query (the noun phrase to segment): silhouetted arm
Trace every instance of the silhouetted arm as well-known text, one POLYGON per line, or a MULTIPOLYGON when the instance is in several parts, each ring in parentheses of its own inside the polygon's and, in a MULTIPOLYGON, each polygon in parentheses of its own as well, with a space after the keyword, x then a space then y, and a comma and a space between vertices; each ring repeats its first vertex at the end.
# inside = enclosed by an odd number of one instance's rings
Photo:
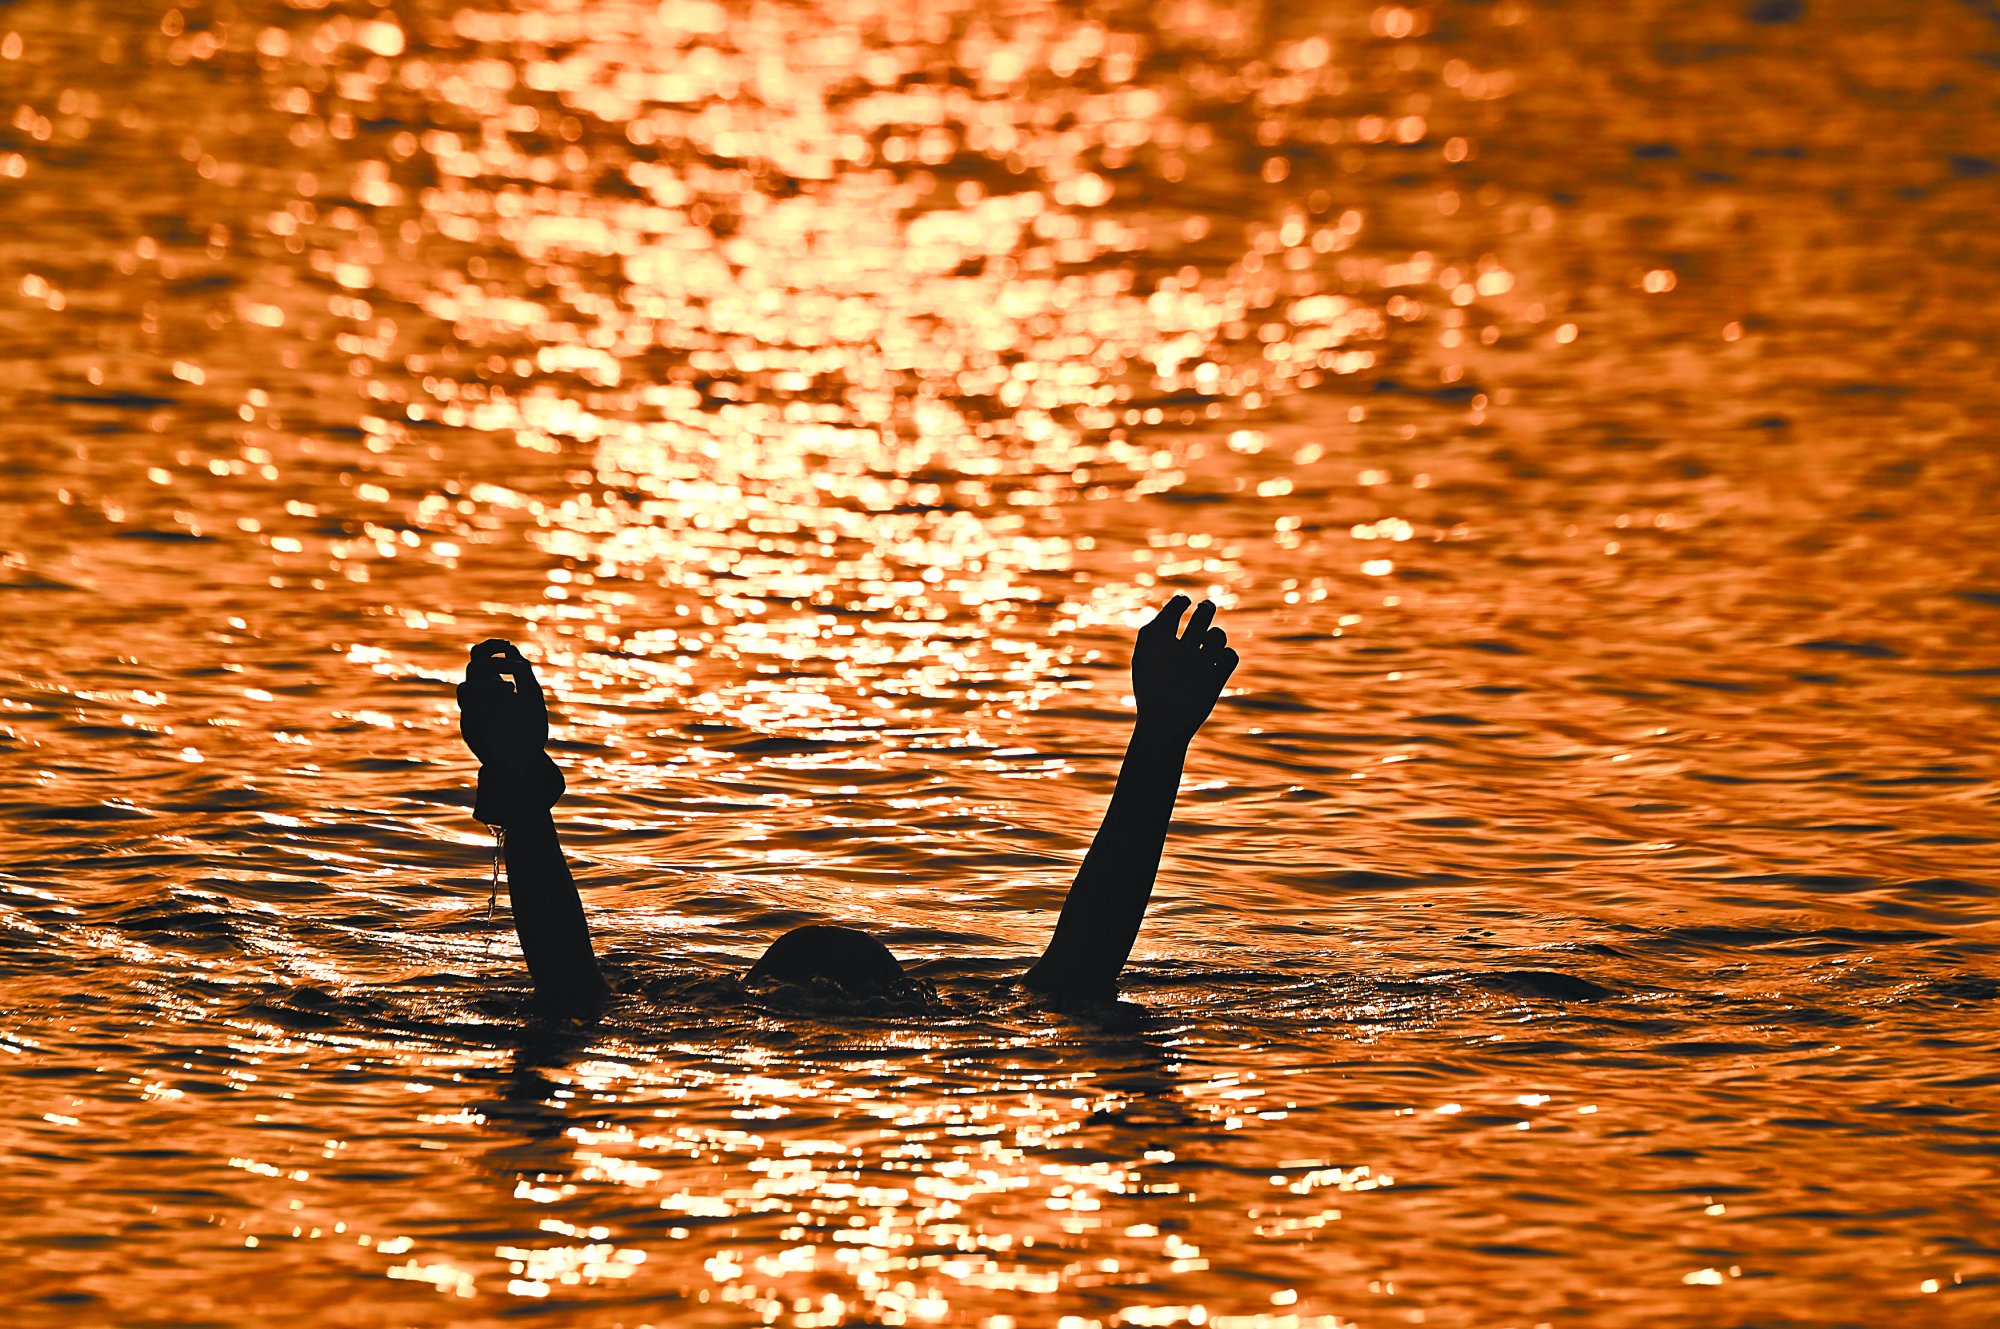
POLYGON ((566 1013, 586 1013, 601 1007, 610 992, 598 969, 577 887, 562 850, 551 813, 518 819, 504 827, 502 842, 513 920, 534 985, 537 1004, 566 1013))
POLYGON ((474 817, 496 828, 504 853, 512 916, 533 981, 538 1005, 563 1013, 584 1014, 601 1007, 609 992, 598 970, 577 888, 560 846, 551 810, 566 788, 560 770, 543 750, 548 734, 547 701, 530 665, 511 644, 491 639, 473 648, 465 682, 458 688, 462 735, 481 763, 474 817))
POLYGON ((1134 945, 1151 895, 1189 745, 1239 660, 1222 631, 1211 626, 1216 606, 1206 601, 1191 616, 1185 634, 1176 635, 1188 598, 1176 595, 1137 635, 1132 671, 1138 715, 1105 818, 1071 887, 1047 951, 1022 980, 1033 989, 1101 1000, 1115 995, 1117 979, 1134 945))

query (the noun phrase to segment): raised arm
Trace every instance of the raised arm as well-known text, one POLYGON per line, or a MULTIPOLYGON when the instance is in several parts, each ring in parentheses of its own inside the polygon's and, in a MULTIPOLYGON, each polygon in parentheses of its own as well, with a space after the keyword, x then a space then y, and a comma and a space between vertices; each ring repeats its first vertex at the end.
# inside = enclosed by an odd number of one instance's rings
POLYGON ((1212 626, 1217 606, 1206 601, 1194 610, 1184 633, 1178 630, 1190 599, 1176 594, 1138 634, 1131 667, 1138 714, 1109 808, 1068 894, 1048 949, 1023 980, 1031 988, 1062 995, 1099 999, 1115 997, 1117 979, 1130 954, 1150 899, 1188 747, 1239 661, 1222 630, 1212 626))
POLYGON ((531 666, 510 643, 493 639, 473 647, 464 682, 458 688, 462 736, 481 763, 474 817, 496 829, 504 854, 513 919, 532 978, 538 1006, 559 1014, 589 1014, 602 1006, 609 991, 598 970, 577 888, 561 849, 551 811, 566 788, 560 770, 543 749, 549 733, 545 696, 531 666))

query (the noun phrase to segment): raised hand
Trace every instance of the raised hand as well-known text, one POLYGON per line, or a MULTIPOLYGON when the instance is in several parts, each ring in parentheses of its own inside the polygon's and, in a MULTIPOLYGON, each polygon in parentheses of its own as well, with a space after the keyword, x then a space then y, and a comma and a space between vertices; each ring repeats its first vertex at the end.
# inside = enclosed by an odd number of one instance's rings
POLYGON ((510 825, 538 811, 546 812, 564 792, 564 780, 557 765, 542 751, 549 737, 549 717, 544 693, 531 665, 511 643, 491 638, 472 648, 465 679, 457 688, 462 739, 482 764, 474 816, 491 825, 510 825))
POLYGON ((531 665, 511 643, 491 638, 472 647, 464 681, 457 687, 462 738, 481 761, 473 817, 497 830, 505 862, 514 925, 534 983, 537 1004, 553 1013, 585 1017, 601 1009, 610 992, 597 966, 580 898, 556 831, 551 810, 566 790, 562 771, 543 750, 550 734, 546 697, 531 665))
POLYGON ((1212 626, 1218 606, 1207 600, 1193 610, 1183 633, 1180 622, 1191 601, 1186 595, 1176 595, 1138 632, 1131 666, 1139 724, 1181 739, 1191 739, 1206 719, 1240 659, 1228 646, 1226 632, 1212 626))
POLYGON ((1047 951, 1023 979, 1028 986, 1049 993, 1099 1000, 1114 996, 1119 975, 1130 954, 1151 895, 1191 739, 1205 721, 1239 660, 1223 631, 1212 626, 1217 607, 1208 601, 1195 608, 1181 630, 1191 600, 1177 594, 1138 633, 1131 664, 1138 715, 1109 806, 1068 894, 1047 951))
POLYGON ((512 644, 499 639, 486 639, 471 649, 465 680, 458 688, 462 737, 475 756, 485 763, 515 761, 541 751, 548 739, 549 727, 545 696, 531 665, 512 644))

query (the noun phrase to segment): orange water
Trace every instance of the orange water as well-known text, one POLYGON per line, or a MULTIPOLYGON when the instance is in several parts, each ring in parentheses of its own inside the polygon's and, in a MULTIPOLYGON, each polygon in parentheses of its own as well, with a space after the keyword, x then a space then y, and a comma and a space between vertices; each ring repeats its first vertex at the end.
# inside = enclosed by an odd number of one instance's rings
POLYGON ((2000 693, 1995 307, 2000 307, 2000 14, 1981 4, 1064 5, 243 3, 182 9, 28 0, 0 11, 0 574, 0 1060, 8 1323, 1137 1326, 1987 1325, 2000 1315, 1994 719, 2000 693), (1246 664, 1194 752, 1159 892, 1118 1010, 1063 1016, 1006 983, 1037 950, 1106 797, 1124 732, 1127 633, 1170 589, 1214 595, 1246 664), (533 1030, 447 686, 472 640, 517 639, 550 680, 571 791, 563 821, 621 1003, 595 1030, 533 1030), (939 988, 936 1010, 837 1013, 745 995, 729 976, 785 927, 866 922, 939 988))

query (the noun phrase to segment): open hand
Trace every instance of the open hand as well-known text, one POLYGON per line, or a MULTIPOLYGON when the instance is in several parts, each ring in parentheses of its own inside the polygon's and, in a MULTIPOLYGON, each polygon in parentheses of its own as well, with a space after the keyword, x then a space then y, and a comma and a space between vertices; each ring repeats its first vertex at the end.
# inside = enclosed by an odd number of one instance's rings
POLYGON ((1132 675, 1140 725, 1156 727, 1180 739, 1191 739, 1206 719, 1240 659, 1228 646, 1226 632, 1212 626, 1218 606, 1207 600, 1193 610, 1184 632, 1180 631, 1181 620, 1191 601, 1186 595, 1175 595, 1137 634, 1132 663, 1132 675))

